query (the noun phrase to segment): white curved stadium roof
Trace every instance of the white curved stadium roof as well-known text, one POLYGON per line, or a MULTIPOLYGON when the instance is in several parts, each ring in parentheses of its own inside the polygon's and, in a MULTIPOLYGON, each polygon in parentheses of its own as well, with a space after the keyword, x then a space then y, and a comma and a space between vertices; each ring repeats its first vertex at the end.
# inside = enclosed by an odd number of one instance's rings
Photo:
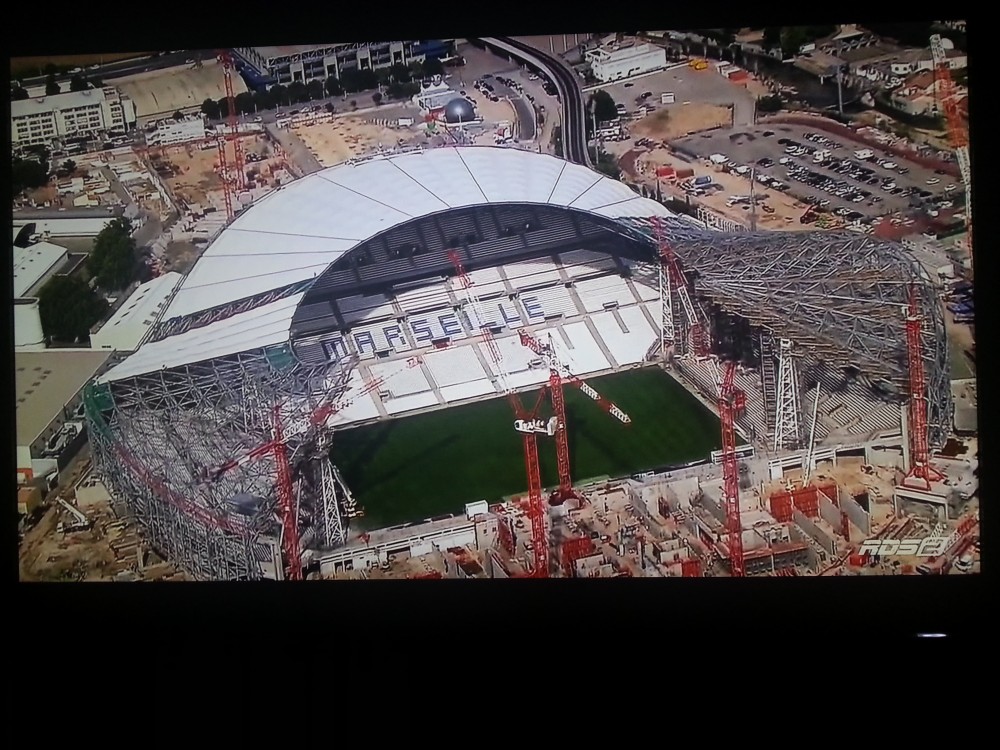
MULTIPOLYGON (((448 209, 488 203, 523 202, 574 208, 610 218, 672 216, 660 203, 641 197, 626 185, 589 169, 552 156, 509 148, 472 146, 441 148, 344 163, 306 176, 267 195, 240 216, 207 248, 178 290, 161 320, 188 315, 318 276, 334 261, 361 243, 399 224, 448 209)), ((169 367, 252 349, 253 330, 261 330, 261 345, 286 340, 295 305, 286 299, 279 310, 255 310, 143 347, 104 376, 110 381, 169 367)))

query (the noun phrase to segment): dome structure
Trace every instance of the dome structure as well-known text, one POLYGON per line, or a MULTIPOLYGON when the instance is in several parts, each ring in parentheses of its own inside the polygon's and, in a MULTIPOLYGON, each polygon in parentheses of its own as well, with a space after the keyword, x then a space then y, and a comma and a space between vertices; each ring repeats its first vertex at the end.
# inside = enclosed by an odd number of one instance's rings
POLYGON ((477 117, 473 104, 463 97, 457 97, 449 102, 445 108, 444 118, 447 123, 452 124, 475 121, 477 117))

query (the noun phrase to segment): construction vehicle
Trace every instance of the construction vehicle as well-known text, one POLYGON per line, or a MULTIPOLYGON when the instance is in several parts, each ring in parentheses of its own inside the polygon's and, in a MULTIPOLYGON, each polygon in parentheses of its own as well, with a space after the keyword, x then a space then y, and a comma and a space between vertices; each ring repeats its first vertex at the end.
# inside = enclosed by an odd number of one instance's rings
POLYGON ((708 62, 704 59, 700 58, 696 58, 689 61, 689 65, 692 69, 700 71, 708 69, 708 62))

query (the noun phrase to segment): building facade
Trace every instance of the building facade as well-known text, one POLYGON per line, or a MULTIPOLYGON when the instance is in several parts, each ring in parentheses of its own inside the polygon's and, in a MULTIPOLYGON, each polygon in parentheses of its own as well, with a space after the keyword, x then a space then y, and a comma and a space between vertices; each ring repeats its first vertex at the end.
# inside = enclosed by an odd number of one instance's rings
POLYGON ((151 146, 165 146, 192 141, 205 139, 207 135, 205 117, 199 114, 186 117, 179 121, 171 119, 160 121, 152 131, 146 133, 146 143, 151 146))
POLYGON ((600 48, 588 51, 585 56, 590 65, 594 77, 603 82, 610 82, 666 68, 666 52, 663 48, 647 44, 617 49, 600 48))
POLYGON ((450 52, 453 40, 435 40, 431 41, 392 41, 345 43, 322 45, 294 45, 234 48, 236 55, 243 63, 241 70, 253 88, 326 79, 331 76, 338 77, 347 69, 372 70, 424 60, 427 56, 439 57, 450 52))
POLYGON ((11 102, 11 125, 12 143, 15 147, 48 143, 61 138, 91 134, 111 130, 127 132, 135 127, 136 115, 133 102, 113 87, 105 87, 11 102))

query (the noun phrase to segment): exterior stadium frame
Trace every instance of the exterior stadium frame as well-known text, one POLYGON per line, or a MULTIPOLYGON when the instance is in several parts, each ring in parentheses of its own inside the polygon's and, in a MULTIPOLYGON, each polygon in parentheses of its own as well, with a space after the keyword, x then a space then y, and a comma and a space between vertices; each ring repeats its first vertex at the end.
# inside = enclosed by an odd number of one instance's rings
MULTIPOLYGON (((219 476, 214 469, 273 441, 275 404, 286 435, 298 508, 304 563, 318 551, 345 543, 354 502, 327 454, 330 429, 309 429, 309 416, 324 403, 344 399, 356 374, 357 356, 325 361, 305 360, 297 350, 291 317, 285 340, 191 361, 178 361, 118 378, 104 376, 86 387, 85 404, 96 469, 119 506, 142 526, 150 543, 196 578, 212 580, 282 578, 274 453, 264 452, 219 476)), ((720 233, 685 217, 670 215, 656 202, 636 198, 648 211, 632 208, 621 217, 590 214, 601 235, 590 238, 601 243, 617 236, 621 254, 634 258, 633 279, 656 288, 659 268, 652 217, 661 217, 667 238, 685 269, 693 296, 713 316, 737 315, 772 337, 793 340, 813 362, 858 371, 904 399, 908 388, 904 310, 910 285, 916 283, 924 316, 923 349, 928 389, 929 444, 940 447, 949 431, 951 404, 944 319, 929 277, 901 246, 852 233, 818 232, 720 233)), ((370 242, 360 243, 331 262, 324 273, 254 295, 167 319, 155 328, 150 343, 165 343, 198 333, 268 306, 285 305, 298 311, 321 281, 363 256, 369 269, 383 263, 370 242)), ((684 357, 683 319, 675 310, 676 339, 672 355, 684 357)), ((445 256, 410 278, 441 278, 445 256)), ((585 211, 567 209, 565 213, 579 230, 585 211)), ((488 262, 498 265, 518 254, 498 252, 488 262)), ((426 220, 426 216, 395 224, 391 229, 426 220)), ((476 249, 467 243, 463 250, 474 260, 476 249)), ((582 243, 584 232, 566 241, 582 243)), ((531 249, 526 238, 520 256, 531 249)))

